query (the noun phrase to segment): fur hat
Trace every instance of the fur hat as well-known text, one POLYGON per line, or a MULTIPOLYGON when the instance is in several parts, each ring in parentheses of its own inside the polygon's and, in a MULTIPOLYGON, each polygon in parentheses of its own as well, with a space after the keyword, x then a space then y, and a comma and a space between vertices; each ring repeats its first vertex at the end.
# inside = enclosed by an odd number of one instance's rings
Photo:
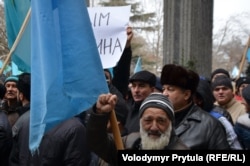
POLYGON ((199 75, 193 71, 192 70, 188 70, 181 66, 173 64, 168 64, 163 67, 161 77, 161 84, 163 85, 165 84, 174 85, 187 90, 191 90, 192 94, 195 93, 197 87, 199 82, 199 75))
POLYGON ((249 106, 250 104, 250 85, 249 85, 243 89, 242 92, 242 96, 248 104, 249 106))
POLYGON ((222 68, 217 68, 219 69, 214 70, 211 75, 211 81, 215 75, 221 73, 228 77, 229 79, 230 77, 229 72, 226 70, 222 68))
POLYGON ((233 87, 231 79, 223 75, 216 77, 214 81, 212 82, 211 87, 212 85, 212 90, 213 90, 218 86, 224 86, 229 88, 233 90, 233 87))
POLYGON ((172 103, 169 100, 166 96, 161 93, 151 93, 142 103, 139 110, 139 117, 141 117, 145 110, 150 107, 159 108, 166 112, 172 122, 174 119, 174 112, 172 103))
POLYGON ((156 82, 156 78, 155 74, 152 73, 146 70, 142 70, 144 71, 140 71, 134 74, 129 80, 129 82, 140 81, 150 84, 151 86, 155 86, 156 82))

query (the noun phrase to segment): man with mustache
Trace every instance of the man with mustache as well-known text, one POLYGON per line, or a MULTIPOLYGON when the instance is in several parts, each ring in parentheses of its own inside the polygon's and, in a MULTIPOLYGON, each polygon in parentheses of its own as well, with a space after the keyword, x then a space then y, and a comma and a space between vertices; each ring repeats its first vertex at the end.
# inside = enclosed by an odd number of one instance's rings
MULTIPOLYGON (((151 93, 142 103, 139 110, 139 119, 140 131, 132 133, 126 136, 122 137, 123 144, 125 149, 142 150, 188 150, 187 146, 176 136, 175 131, 173 127, 174 121, 174 114, 173 107, 168 98, 160 93, 151 93)), ((90 118, 87 125, 87 138, 88 144, 93 151, 100 157, 107 162, 112 165, 117 165, 117 150, 114 142, 113 137, 108 134, 105 127, 109 120, 111 110, 113 110, 117 100, 117 96, 110 94, 104 94, 99 96, 99 98, 91 113, 90 118)))
POLYGON ((2 106, 1 106, 3 111, 7 114, 9 122, 12 127, 16 121, 19 117, 19 112, 18 114, 17 108, 21 106, 20 102, 17 101, 17 95, 18 91, 17 87, 18 77, 16 76, 10 76, 5 79, 4 85, 6 88, 6 92, 4 98, 4 100, 2 102, 2 106))

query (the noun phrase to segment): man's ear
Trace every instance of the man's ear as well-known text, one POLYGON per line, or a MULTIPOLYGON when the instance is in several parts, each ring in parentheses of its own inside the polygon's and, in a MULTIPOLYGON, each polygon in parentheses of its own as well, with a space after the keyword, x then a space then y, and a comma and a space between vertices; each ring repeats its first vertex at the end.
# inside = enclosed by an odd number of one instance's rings
POLYGON ((184 98, 185 100, 189 100, 191 96, 191 90, 185 90, 184 93, 184 98))

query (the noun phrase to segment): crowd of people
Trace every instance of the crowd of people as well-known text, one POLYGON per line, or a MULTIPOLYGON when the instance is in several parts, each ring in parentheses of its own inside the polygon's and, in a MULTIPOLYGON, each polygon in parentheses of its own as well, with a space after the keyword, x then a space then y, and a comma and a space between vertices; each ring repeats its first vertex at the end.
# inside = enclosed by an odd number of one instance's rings
POLYGON ((92 107, 52 128, 44 136, 36 153, 32 154, 29 149, 29 138, 31 90, 31 73, 23 73, 17 76, 7 77, 0 86, 1 107, 0 112, 0 165, 6 166, 51 165, 81 165, 92 166, 117 165, 117 146, 111 130, 110 117, 112 110, 115 114, 124 149, 141 150, 250 150, 250 77, 241 77, 233 81, 228 71, 222 68, 212 71, 210 79, 180 65, 168 64, 163 65, 161 75, 157 76, 148 70, 142 70, 130 76, 130 66, 132 57, 131 42, 133 36, 132 27, 127 27, 127 42, 126 47, 117 65, 113 68, 112 72, 108 69, 104 69, 104 74, 106 78, 110 93, 106 94, 100 94, 96 102, 92 107))

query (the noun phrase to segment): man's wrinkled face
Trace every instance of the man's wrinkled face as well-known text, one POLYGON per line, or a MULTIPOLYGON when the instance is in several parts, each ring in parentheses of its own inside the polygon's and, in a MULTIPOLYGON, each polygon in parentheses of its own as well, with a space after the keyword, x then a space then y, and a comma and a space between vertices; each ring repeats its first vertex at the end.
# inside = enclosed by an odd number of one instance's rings
POLYGON ((135 102, 139 102, 142 101, 150 94, 154 91, 154 87, 152 87, 147 83, 139 81, 135 81, 131 83, 131 90, 132 96, 135 102))
POLYGON ((140 120, 140 131, 141 137, 142 149, 162 149, 166 146, 168 145, 170 139, 172 128, 172 124, 169 118, 166 113, 166 112, 159 108, 155 108, 151 107, 145 110, 140 120))
POLYGON ((5 98, 9 100, 14 99, 18 98, 17 97, 17 93, 18 91, 16 82, 10 81, 6 82, 5 85, 6 89, 5 98))

